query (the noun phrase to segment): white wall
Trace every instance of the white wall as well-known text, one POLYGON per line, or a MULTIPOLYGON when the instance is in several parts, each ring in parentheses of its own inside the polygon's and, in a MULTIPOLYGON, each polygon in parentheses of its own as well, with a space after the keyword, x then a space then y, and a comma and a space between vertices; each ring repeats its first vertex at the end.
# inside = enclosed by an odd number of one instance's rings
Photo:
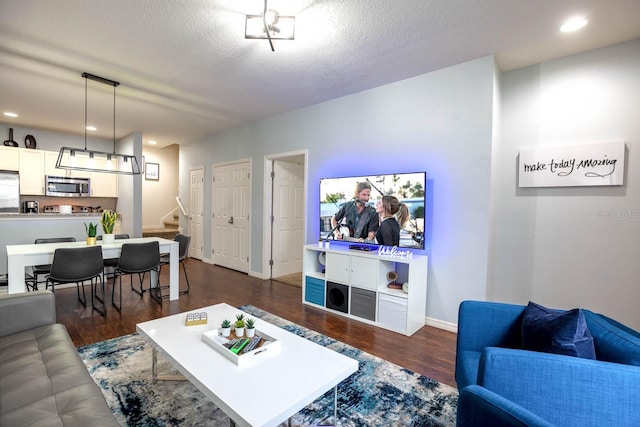
MULTIPOLYGON (((265 155, 305 149, 309 150, 308 162, 306 243, 317 241, 319 233, 319 179, 323 177, 385 173, 426 171, 430 206, 427 207, 429 264, 427 316, 447 322, 456 323, 458 303, 464 298, 485 298, 488 256, 490 174, 495 66, 491 56, 481 59, 341 98, 243 126, 189 145, 180 145, 180 194, 184 201, 188 200, 188 169, 205 164, 205 218, 211 218, 211 164, 252 157, 251 271, 259 275, 262 270, 263 161, 265 155)), ((205 258, 211 254, 211 223, 205 220, 205 258)))
POLYGON ((640 311, 637 307, 640 296, 640 169, 640 129, 638 125, 640 100, 640 39, 630 42, 502 74, 502 133, 496 222, 495 279, 489 299, 525 303, 530 300, 558 308, 586 307, 606 314, 635 328, 640 328, 640 311), (625 186, 618 187, 517 188, 517 154, 522 147, 555 145, 613 140, 625 140, 627 145, 625 186))
MULTIPOLYGON (((36 149, 52 151, 58 151, 62 146, 78 148, 84 148, 85 144, 84 135, 73 135, 65 133, 35 129, 26 128, 15 126, 5 122, 0 124, 0 137, 4 136, 2 140, 8 139, 9 132, 9 128, 13 128, 13 139, 18 143, 20 148, 25 148, 24 139, 26 135, 32 135, 36 140, 36 149)), ((93 138, 88 134, 87 139, 86 148, 92 150, 111 152, 113 149, 113 141, 104 139, 93 138)))
POLYGON ((162 149, 145 146, 143 148, 143 155, 146 162, 155 163, 159 164, 159 181, 142 179, 142 228, 154 228, 163 227, 162 219, 167 215, 172 213, 177 207, 175 197, 178 196, 178 182, 179 149, 178 145, 171 145, 162 149))

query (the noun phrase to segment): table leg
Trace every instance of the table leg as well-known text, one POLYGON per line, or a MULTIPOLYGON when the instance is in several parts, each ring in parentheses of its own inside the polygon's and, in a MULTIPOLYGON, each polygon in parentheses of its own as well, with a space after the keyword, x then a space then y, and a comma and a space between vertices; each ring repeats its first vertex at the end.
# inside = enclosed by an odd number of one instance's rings
POLYGON ((334 425, 337 425, 337 386, 338 385, 334 386, 334 425))
POLYGON ((170 294, 169 301, 178 300, 179 296, 179 244, 176 242, 170 246, 170 262, 169 266, 170 270, 169 272, 170 280, 170 294))
POLYGON ((152 382, 163 381, 184 381, 187 379, 183 375, 179 374, 157 374, 157 351, 155 347, 152 347, 152 382))
POLYGON ((8 258, 8 284, 7 291, 9 294, 20 293, 26 292, 25 283, 25 268, 26 266, 24 260, 21 256, 13 256, 8 258))

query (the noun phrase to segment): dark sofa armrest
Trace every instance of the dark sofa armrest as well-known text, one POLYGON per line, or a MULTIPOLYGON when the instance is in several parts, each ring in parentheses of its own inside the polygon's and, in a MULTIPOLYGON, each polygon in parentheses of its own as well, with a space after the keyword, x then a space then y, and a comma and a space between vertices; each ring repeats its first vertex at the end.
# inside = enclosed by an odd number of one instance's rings
POLYGON ((640 412, 637 407, 640 400, 640 367, 561 355, 501 348, 486 348, 481 356, 478 374, 478 384, 486 388, 536 414, 541 414, 548 422, 565 426, 593 426, 610 425, 623 426, 640 425, 640 412))
POLYGON ((497 426, 510 427, 554 427, 552 424, 518 405, 499 395, 483 387, 476 385, 471 385, 464 388, 459 394, 457 414, 457 427, 493 427, 497 426))
POLYGON ((38 291, 34 292, 6 295, 0 295, 0 337, 55 323, 56 322, 55 297, 51 291, 38 291))

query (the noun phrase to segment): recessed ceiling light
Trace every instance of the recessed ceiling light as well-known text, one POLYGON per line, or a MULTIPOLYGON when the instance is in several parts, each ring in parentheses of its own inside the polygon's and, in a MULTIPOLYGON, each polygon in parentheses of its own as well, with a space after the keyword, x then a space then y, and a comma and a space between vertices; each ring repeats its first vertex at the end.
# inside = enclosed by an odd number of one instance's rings
POLYGON ((585 17, 574 17, 569 19, 561 26, 560 31, 563 32, 572 32, 580 29, 587 25, 588 21, 585 17))
POLYGON ((148 143, 150 145, 155 145, 158 143, 154 140, 149 140, 148 143))
POLYGON ((17 113, 9 112, 4 112, 4 114, 5 116, 14 118, 18 117, 18 114, 17 113))
POLYGON ((91 131, 95 131, 98 129, 94 126, 86 126, 86 130, 91 131))

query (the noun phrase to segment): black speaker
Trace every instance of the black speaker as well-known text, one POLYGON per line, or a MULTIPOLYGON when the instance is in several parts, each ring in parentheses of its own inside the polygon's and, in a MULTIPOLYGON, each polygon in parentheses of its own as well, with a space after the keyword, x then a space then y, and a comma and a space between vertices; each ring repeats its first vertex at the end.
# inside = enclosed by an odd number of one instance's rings
POLYGON ((326 297, 326 307, 335 310, 345 313, 348 313, 349 301, 349 286, 341 284, 332 282, 327 282, 326 297))

